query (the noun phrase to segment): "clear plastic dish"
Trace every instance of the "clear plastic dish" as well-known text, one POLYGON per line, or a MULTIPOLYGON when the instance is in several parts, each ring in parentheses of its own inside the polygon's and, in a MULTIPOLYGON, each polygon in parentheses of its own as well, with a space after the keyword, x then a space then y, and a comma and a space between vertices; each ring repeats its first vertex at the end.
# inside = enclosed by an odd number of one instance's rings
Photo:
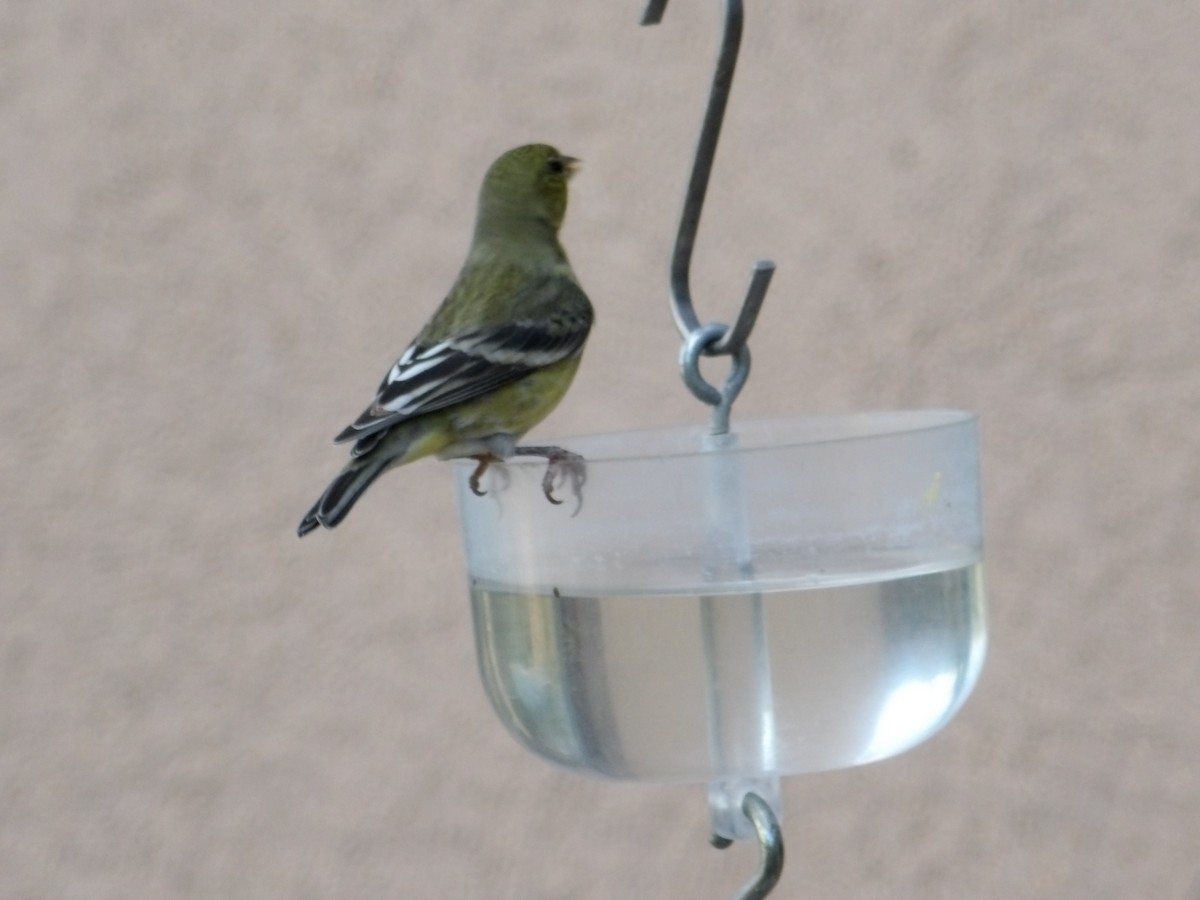
POLYGON ((559 443, 587 459, 581 508, 565 487, 561 506, 548 503, 541 489, 545 461, 527 458, 490 469, 480 498, 466 486, 474 463, 458 464, 457 475, 480 672, 490 700, 504 725, 532 752, 561 765, 611 778, 731 784, 862 764, 898 753, 928 738, 952 717, 976 682, 986 652, 977 421, 969 412, 922 410, 737 422, 735 433, 715 438, 698 426, 568 438, 559 443))

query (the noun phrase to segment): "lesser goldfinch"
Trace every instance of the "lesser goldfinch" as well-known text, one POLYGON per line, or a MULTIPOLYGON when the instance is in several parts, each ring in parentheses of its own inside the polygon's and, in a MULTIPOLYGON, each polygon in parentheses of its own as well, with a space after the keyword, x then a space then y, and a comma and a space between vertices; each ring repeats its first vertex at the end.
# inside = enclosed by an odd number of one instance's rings
POLYGON ((469 484, 479 494, 479 479, 489 463, 518 455, 544 456, 549 461, 542 488, 550 502, 558 503, 552 492, 559 474, 569 475, 577 498, 584 478, 581 458, 558 447, 517 447, 521 437, 555 408, 573 381, 594 316, 592 305, 578 283, 558 238, 567 203, 567 183, 579 162, 546 144, 531 144, 507 151, 489 167, 480 190, 474 235, 467 258, 451 290, 422 331, 384 377, 370 406, 334 442, 355 441, 349 462, 303 519, 297 531, 301 537, 320 526, 337 526, 369 485, 386 470, 435 453, 440 458, 473 458, 479 461, 469 484))

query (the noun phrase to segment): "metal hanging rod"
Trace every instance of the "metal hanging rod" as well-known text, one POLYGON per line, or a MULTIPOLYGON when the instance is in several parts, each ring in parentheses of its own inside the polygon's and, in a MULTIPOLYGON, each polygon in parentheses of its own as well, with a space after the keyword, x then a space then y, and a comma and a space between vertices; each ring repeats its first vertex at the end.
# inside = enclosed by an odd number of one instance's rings
MULTIPOLYGON (((747 343, 775 269, 774 263, 763 259, 755 264, 749 288, 733 328, 719 323, 702 325, 697 315, 690 288, 690 266, 699 223, 736 64, 743 26, 743 6, 741 0, 724 0, 724 28, 708 104, 701 130, 672 258, 670 283, 673 315, 684 340, 680 358, 682 379, 695 396, 714 407, 712 433, 721 435, 728 431, 731 405, 749 376, 750 355, 747 343), (699 372, 699 357, 725 355, 732 357, 732 368, 720 390, 710 385, 699 372)), ((769 803, 752 791, 743 798, 742 810, 754 827, 762 857, 757 874, 743 888, 735 900, 763 900, 780 880, 784 861, 784 850, 780 825, 769 803)), ((650 0, 642 19, 643 26, 660 23, 668 0, 650 0)), ((732 842, 722 838, 713 838, 714 847, 726 847, 732 842)))

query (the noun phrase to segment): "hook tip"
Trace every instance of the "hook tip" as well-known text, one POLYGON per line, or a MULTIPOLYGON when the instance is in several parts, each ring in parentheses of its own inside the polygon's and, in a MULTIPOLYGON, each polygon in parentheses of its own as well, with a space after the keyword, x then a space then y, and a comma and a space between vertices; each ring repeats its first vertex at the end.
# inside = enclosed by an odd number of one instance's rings
POLYGON ((661 22, 667 4, 667 0, 650 0, 650 1, 644 13, 640 24, 644 26, 657 24, 661 22))

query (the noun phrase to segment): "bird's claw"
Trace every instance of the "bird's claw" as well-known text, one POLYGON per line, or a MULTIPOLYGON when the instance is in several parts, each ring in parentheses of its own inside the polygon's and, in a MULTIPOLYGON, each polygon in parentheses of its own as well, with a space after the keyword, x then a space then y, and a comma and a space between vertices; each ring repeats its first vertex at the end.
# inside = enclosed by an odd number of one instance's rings
MULTIPOLYGON (((563 501, 554 496, 555 488, 565 482, 569 484, 578 503, 572 517, 579 513, 582 507, 582 489, 587 477, 585 460, 581 455, 553 446, 515 447, 511 455, 520 456, 537 456, 547 459, 547 465, 542 481, 543 493, 547 500, 554 505, 561 505, 563 501)), ((491 454, 472 457, 479 462, 468 482, 473 492, 479 497, 486 493, 479 487, 479 481, 491 462, 500 460, 491 454)))
POLYGON ((476 496, 482 497, 487 494, 480 486, 480 479, 488 468, 492 460, 491 456, 479 456, 474 458, 477 460, 477 466, 469 478, 469 486, 471 490, 476 496))
POLYGON ((559 452, 549 456, 546 470, 542 483, 544 494, 549 502, 556 505, 561 505, 563 501, 552 494, 556 486, 561 480, 569 482, 573 493, 577 501, 577 505, 572 517, 578 514, 582 507, 582 488, 586 481, 586 465, 583 457, 570 451, 560 450, 559 452))

